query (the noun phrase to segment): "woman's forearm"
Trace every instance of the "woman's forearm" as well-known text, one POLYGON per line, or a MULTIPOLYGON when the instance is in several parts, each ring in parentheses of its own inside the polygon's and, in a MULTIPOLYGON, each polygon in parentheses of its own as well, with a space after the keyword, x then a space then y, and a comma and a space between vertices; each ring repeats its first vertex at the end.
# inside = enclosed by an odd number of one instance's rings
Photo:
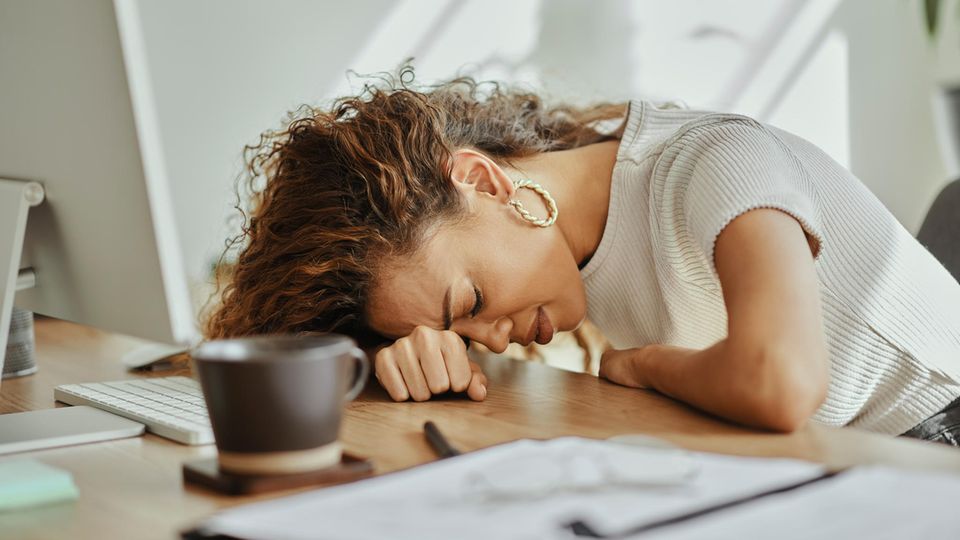
POLYGON ((745 425, 780 431, 792 431, 801 426, 824 400, 824 386, 817 373, 806 373, 809 363, 790 358, 773 350, 737 350, 725 339, 706 349, 698 350, 662 345, 650 345, 642 348, 607 352, 601 364, 601 375, 620 384, 651 388, 708 412, 745 425))
POLYGON ((791 215, 772 209, 757 209, 741 215, 728 224, 716 239, 715 262, 728 317, 727 337, 702 351, 658 345, 608 353, 606 370, 610 379, 622 384, 647 386, 720 416, 748 425, 781 431, 791 431, 803 424, 825 399, 829 378, 828 357, 820 304, 820 287, 812 255, 817 251, 799 223, 791 215))

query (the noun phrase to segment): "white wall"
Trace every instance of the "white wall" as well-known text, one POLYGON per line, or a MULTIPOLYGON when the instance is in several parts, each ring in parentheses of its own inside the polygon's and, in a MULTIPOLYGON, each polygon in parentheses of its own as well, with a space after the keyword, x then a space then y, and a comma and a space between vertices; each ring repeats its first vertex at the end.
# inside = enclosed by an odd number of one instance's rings
POLYGON ((366 0, 346 5, 306 0, 260 1, 213 0, 198 2, 191 0, 141 1, 140 10, 172 192, 188 274, 194 286, 206 280, 211 263, 221 254, 228 233, 227 218, 233 215, 234 181, 241 168, 241 152, 244 145, 255 142, 262 130, 279 127, 286 112, 303 103, 314 103, 327 96, 329 89, 339 83, 361 45, 376 32, 378 23, 389 10, 390 0, 366 0))
MULTIPOLYGON (((949 177, 957 174, 956 167, 946 163, 936 136, 933 100, 941 82, 959 67, 960 41, 956 40, 954 17, 943 17, 950 35, 945 35, 933 46, 929 43, 920 13, 921 2, 894 0, 845 0, 826 23, 827 35, 843 41, 847 48, 847 94, 820 92, 823 80, 831 80, 815 69, 799 76, 793 88, 770 116, 769 121, 795 131, 823 145, 830 142, 836 118, 829 114, 843 98, 848 106, 847 128, 849 135, 849 166, 871 189, 910 231, 916 232, 933 198, 949 177)), ((829 41, 823 41, 819 49, 831 46, 829 41)))
POLYGON ((526 82, 562 99, 682 98, 692 105, 746 112, 811 139, 853 170, 910 230, 916 230, 931 200, 948 175, 935 135, 931 98, 940 80, 960 79, 960 46, 954 16, 943 16, 947 29, 935 48, 929 45, 922 24, 919 0, 434 0, 355 0, 350 2, 190 0, 166 0, 141 2, 147 48, 188 269, 195 282, 204 280, 209 263, 221 252, 241 148, 266 128, 277 127, 285 112, 303 102, 317 102, 352 90, 344 71, 374 72, 393 68, 407 56, 417 56, 418 74, 425 79, 447 78, 463 67, 482 77, 526 82))
MULTIPOLYGON (((960 1, 954 0, 946 3, 940 17, 943 23, 938 36, 929 48, 928 55, 932 57, 934 86, 955 89, 960 88, 960 1)), ((960 178, 960 126, 947 120, 949 111, 943 108, 935 108, 934 113, 934 122, 938 128, 938 138, 942 147, 941 152, 949 178, 960 178)), ((936 105, 945 106, 941 100, 936 105)))

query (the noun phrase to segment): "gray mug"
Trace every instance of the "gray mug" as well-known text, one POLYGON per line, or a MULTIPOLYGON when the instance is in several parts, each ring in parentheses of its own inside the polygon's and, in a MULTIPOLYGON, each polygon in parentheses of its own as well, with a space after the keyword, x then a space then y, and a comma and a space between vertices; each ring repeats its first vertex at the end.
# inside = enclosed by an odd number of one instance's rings
POLYGON ((202 387, 216 442, 220 469, 245 474, 287 474, 315 470, 340 463, 341 449, 338 438, 344 404, 354 399, 363 388, 370 371, 369 360, 350 338, 336 334, 313 336, 265 336, 209 341, 202 344, 192 353, 202 387))

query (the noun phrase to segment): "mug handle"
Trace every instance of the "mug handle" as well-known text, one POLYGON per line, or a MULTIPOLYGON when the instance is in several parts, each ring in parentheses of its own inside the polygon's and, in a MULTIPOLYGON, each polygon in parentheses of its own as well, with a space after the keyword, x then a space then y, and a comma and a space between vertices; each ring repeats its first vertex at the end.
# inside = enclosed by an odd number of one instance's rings
POLYGON ((343 402, 349 402, 355 399, 363 389, 369 376, 370 370, 370 365, 368 357, 364 351, 357 347, 353 347, 349 353, 351 357, 357 360, 360 366, 360 373, 353 385, 343 398, 343 402))

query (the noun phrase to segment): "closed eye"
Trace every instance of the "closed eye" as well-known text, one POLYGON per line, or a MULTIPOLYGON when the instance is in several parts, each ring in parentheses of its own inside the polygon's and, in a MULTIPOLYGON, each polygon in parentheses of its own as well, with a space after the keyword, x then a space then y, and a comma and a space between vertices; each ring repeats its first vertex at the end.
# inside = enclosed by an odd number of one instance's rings
POLYGON ((483 309, 483 296, 480 290, 474 285, 475 299, 475 303, 473 307, 470 312, 470 317, 473 318, 483 309))

